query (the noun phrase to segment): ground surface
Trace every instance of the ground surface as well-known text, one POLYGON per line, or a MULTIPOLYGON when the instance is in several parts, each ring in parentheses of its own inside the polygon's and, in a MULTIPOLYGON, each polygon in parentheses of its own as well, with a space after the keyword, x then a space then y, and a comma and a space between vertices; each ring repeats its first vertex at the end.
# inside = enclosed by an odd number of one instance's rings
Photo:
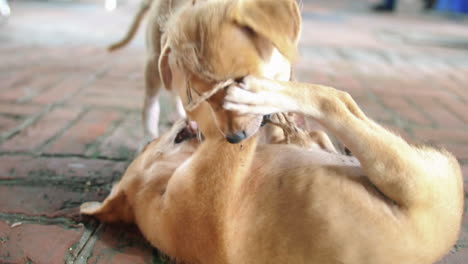
MULTIPOLYGON (((106 13, 101 2, 87 0, 83 1, 27 2, 15 0, 12 4, 12 17, 0 25, 0 263, 162 263, 158 253, 147 244, 135 228, 103 225, 89 220, 85 226, 68 218, 83 201, 104 199, 113 181, 119 178, 132 157, 142 137, 139 111, 142 103, 144 50, 142 34, 128 48, 113 54, 106 53, 104 46, 123 35, 139 1, 125 2, 115 12, 106 13)), ((410 141, 443 145, 455 154, 462 165, 466 182, 468 174, 468 19, 421 13, 416 1, 401 1, 397 15, 377 15, 367 12, 367 1, 303 1, 303 29, 296 74, 299 80, 331 85, 350 92, 368 115, 399 132, 410 141)), ((465 215, 459 241, 452 252, 439 263, 468 263, 468 217, 465 215)))

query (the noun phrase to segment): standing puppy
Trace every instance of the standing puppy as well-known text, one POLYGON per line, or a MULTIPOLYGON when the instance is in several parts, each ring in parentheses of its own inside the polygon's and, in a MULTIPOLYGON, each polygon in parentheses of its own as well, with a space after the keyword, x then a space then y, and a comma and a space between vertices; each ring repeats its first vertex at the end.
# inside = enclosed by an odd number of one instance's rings
MULTIPOLYGON (((160 112, 160 106, 159 99, 162 85, 173 94, 177 115, 185 118, 185 113, 178 94, 167 85, 163 85, 158 62, 164 59, 163 52, 167 55, 170 51, 167 38, 167 31, 177 35, 179 29, 175 25, 181 20, 186 20, 193 12, 197 13, 194 21, 213 18, 211 22, 205 23, 203 31, 198 32, 198 43, 186 43, 184 48, 187 53, 185 59, 194 66, 206 67, 207 65, 195 65, 195 61, 200 61, 199 56, 225 56, 230 59, 234 55, 240 60, 250 60, 254 67, 262 66, 264 72, 262 76, 289 81, 291 70, 291 61, 293 57, 284 47, 288 45, 297 45, 300 27, 300 16, 296 2, 291 0, 285 7, 284 2, 280 1, 272 8, 272 1, 258 0, 254 5, 251 1, 234 0, 144 0, 126 36, 120 41, 110 46, 108 50, 116 50, 126 45, 134 36, 141 21, 145 14, 149 10, 146 32, 146 40, 147 56, 145 66, 145 95, 143 111, 143 118, 146 138, 156 138, 159 132, 158 127, 160 112), (223 7, 227 5, 238 6, 237 10, 227 17, 235 26, 241 28, 246 34, 237 36, 250 39, 251 45, 239 47, 236 43, 235 37, 228 42, 221 40, 230 28, 221 28, 216 21, 223 17, 228 15, 223 7), (217 2, 212 9, 200 12, 198 6, 206 2, 217 2), (282 53, 277 50, 271 43, 283 48, 282 53), (286 34, 282 37, 277 37, 279 34, 286 34), (258 60, 259 55, 263 60, 258 60), (293 27, 285 28, 292 25, 293 27)), ((221 58, 217 64, 209 65, 210 69, 217 68, 223 69, 237 67, 236 61, 228 61, 221 58)))

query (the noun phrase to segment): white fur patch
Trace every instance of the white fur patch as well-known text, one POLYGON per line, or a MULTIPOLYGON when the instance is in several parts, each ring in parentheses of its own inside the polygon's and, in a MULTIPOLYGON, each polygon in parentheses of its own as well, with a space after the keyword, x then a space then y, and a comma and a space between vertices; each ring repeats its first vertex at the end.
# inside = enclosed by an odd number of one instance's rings
POLYGON ((179 96, 174 93, 173 97, 175 108, 179 118, 186 118, 186 113, 181 99, 180 96, 179 96))
POLYGON ((159 136, 158 123, 159 123, 160 109, 159 96, 153 96, 155 97, 151 98, 145 110, 146 112, 146 124, 145 124, 147 132, 149 132, 151 137, 155 138, 159 136))
POLYGON ((291 65, 289 61, 275 48, 273 50, 272 56, 271 56, 269 61, 264 64, 262 70, 264 78, 265 77, 271 79, 283 81, 289 81, 291 73, 291 65))

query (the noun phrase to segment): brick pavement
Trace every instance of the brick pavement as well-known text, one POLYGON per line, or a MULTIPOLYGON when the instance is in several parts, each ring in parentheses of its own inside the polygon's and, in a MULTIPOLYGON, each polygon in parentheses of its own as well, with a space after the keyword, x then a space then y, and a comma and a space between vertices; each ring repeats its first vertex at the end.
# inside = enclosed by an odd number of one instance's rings
MULTIPOLYGON (((99 2, 89 0, 75 3, 41 2, 12 2, 13 16, 0 27, 0 263, 165 263, 158 253, 148 245, 134 227, 102 225, 92 220, 81 222, 76 217, 76 207, 84 201, 103 199, 114 181, 119 178, 132 158, 141 138, 140 108, 143 94, 143 73, 144 50, 141 32, 129 48, 113 54, 107 54, 102 47, 121 36, 138 4, 137 0, 130 1, 112 13, 106 13, 99 2)), ((468 24, 466 19, 454 20, 432 14, 420 14, 413 2, 403 0, 398 14, 377 16, 366 11, 367 1, 334 1, 303 1, 304 24, 296 73, 298 80, 331 85, 350 92, 367 114, 411 141, 445 146, 456 155, 462 165, 466 183, 468 179, 468 54, 468 24)), ((459 264, 468 262, 468 217, 465 216, 459 241, 452 251, 440 263, 459 264)))

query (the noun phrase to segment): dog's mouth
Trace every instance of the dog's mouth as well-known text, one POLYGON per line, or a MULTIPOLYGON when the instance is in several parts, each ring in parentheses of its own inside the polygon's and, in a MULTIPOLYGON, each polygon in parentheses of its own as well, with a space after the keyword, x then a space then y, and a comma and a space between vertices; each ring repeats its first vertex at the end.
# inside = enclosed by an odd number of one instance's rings
POLYGON ((179 144, 185 141, 192 139, 197 138, 197 137, 199 133, 197 124, 193 121, 188 121, 186 125, 183 127, 181 131, 179 131, 175 138, 174 142, 175 144, 179 144))

